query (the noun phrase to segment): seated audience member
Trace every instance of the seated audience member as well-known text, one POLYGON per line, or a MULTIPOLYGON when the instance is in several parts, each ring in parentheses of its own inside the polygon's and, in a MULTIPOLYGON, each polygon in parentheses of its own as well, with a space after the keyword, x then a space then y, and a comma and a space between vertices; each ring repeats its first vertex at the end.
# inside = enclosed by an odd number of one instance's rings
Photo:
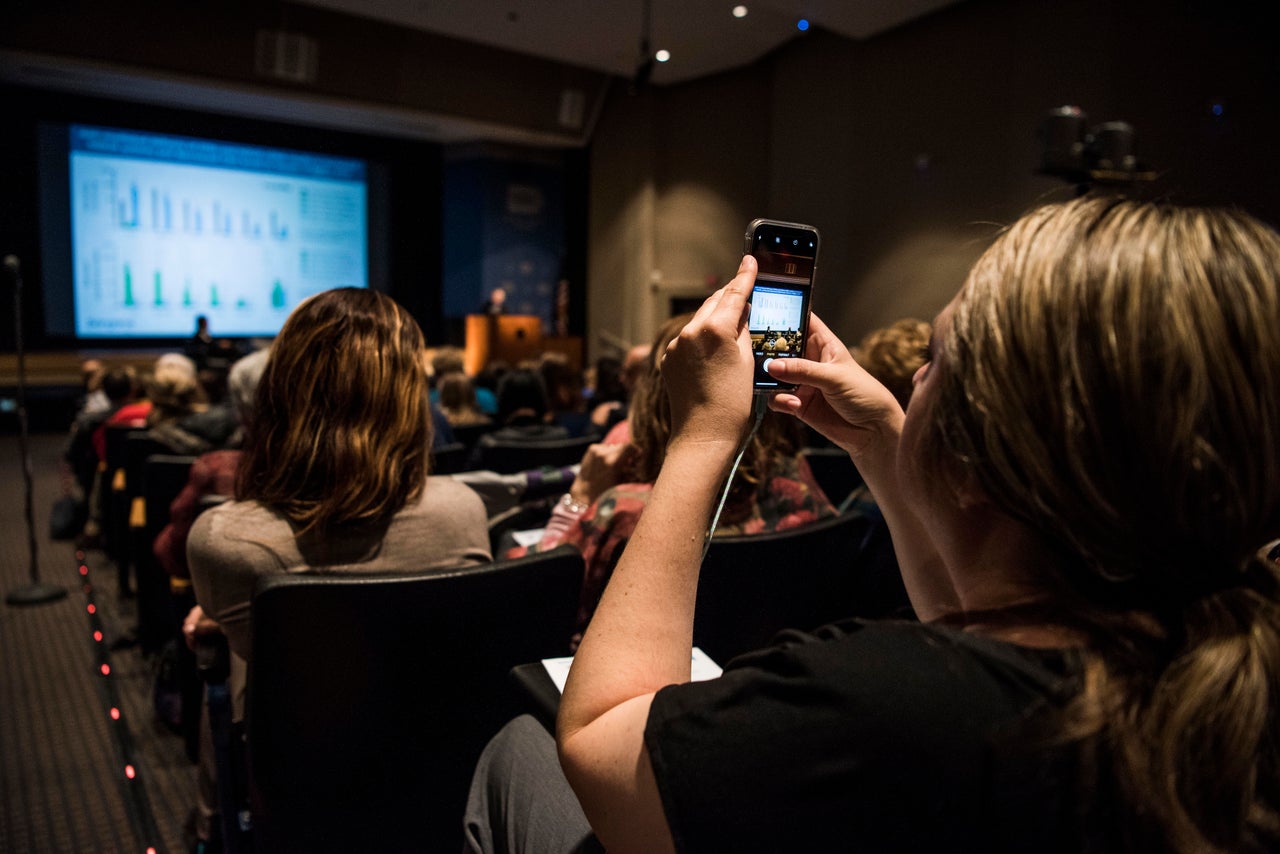
MULTIPOLYGON (((434 383, 431 393, 432 403, 440 404, 440 391, 439 380, 450 373, 465 373, 464 352, 461 348, 454 346, 443 346, 435 349, 431 357, 432 377, 434 383)), ((475 386, 477 405, 485 415, 493 416, 498 412, 495 391, 496 386, 477 382, 475 386)))
POLYGON ((473 377, 481 410, 492 417, 497 416, 497 390, 502 377, 513 368, 508 362, 500 359, 490 359, 473 377), (486 394, 491 397, 491 405, 485 405, 486 394))
POLYGON ((528 368, 517 368, 506 372, 499 383, 498 394, 497 428, 478 439, 472 460, 478 467, 482 448, 489 445, 544 441, 570 438, 568 430, 561 425, 549 423, 549 405, 545 386, 538 371, 528 368))
POLYGON ((153 552, 160 565, 171 577, 185 579, 190 577, 186 553, 188 534, 202 508, 202 501, 211 496, 232 497, 244 438, 244 424, 248 421, 257 387, 263 373, 269 354, 269 350, 260 350, 238 360, 233 364, 228 377, 228 398, 240 424, 226 442, 226 447, 201 454, 192 465, 186 485, 170 505, 170 523, 161 531, 153 545, 153 552))
POLYGON ((473 382, 466 374, 460 371, 452 371, 437 378, 436 387, 439 393, 439 405, 450 425, 454 427, 481 427, 492 424, 492 420, 479 407, 473 382))
POLYGON ((198 378, 194 365, 184 356, 171 354, 173 358, 160 360, 146 386, 146 396, 151 405, 146 417, 147 432, 154 439, 160 442, 174 454, 197 455, 212 449, 218 441, 225 441, 230 431, 222 429, 222 419, 207 420, 202 418, 209 410, 208 397, 198 378))
POLYGON ((187 374, 194 380, 195 374, 194 364, 179 353, 166 353, 159 357, 153 365, 151 376, 139 377, 135 397, 118 408, 93 432, 91 440, 99 460, 106 461, 106 427, 124 426, 136 429, 147 429, 149 415, 153 405, 149 397, 157 372, 162 376, 162 382, 176 384, 180 381, 184 382, 187 374))
POLYGON ((1258 550, 1280 534, 1280 373, 1280 235, 1244 213, 1085 197, 1035 210, 1004 232, 976 263, 959 293, 935 320, 930 362, 918 372, 908 411, 861 367, 817 316, 811 323, 806 359, 775 360, 770 372, 800 389, 774 397, 773 408, 802 418, 853 455, 889 521, 919 622, 849 622, 790 637, 769 649, 736 658, 715 680, 690 683, 690 635, 703 531, 750 415, 752 363, 743 312, 757 269, 749 256, 731 283, 711 297, 666 355, 674 434, 653 495, 576 655, 558 714, 558 756, 581 811, 556 773, 556 743, 528 719, 504 731, 481 759, 465 827, 473 850, 514 837, 538 852, 566 850, 594 834, 608 851, 741 850, 1264 852, 1280 849, 1280 572, 1258 550))
POLYGON ((615 357, 605 356, 596 360, 589 402, 592 424, 602 435, 626 417, 627 388, 622 381, 622 361, 615 357))
MULTIPOLYGON (((588 450, 569 492, 556 505, 536 551, 547 551, 566 542, 582 551, 586 567, 578 614, 579 632, 588 624, 612 568, 632 536, 648 502, 672 437, 672 412, 668 398, 668 382, 659 369, 661 355, 692 316, 683 314, 662 325, 654 341, 649 368, 637 384, 630 415, 631 445, 594 445, 588 450)), ((795 528, 835 513, 799 452, 800 438, 793 418, 768 413, 744 455, 717 527, 716 535, 758 534, 795 528)))
POLYGON ((188 357, 178 353, 166 353, 158 358, 150 375, 143 380, 144 398, 119 407, 93 434, 93 442, 100 459, 105 459, 106 427, 126 426, 147 430, 151 436, 176 454, 199 454, 213 447, 215 439, 224 435, 221 430, 210 430, 205 422, 193 416, 205 413, 208 408, 207 396, 199 382, 195 365, 188 357))
POLYGON ((132 402, 138 390, 138 381, 136 373, 130 365, 104 369, 97 382, 97 393, 101 394, 107 403, 104 407, 84 408, 72 424, 65 455, 77 482, 86 495, 90 495, 101 457, 93 444, 93 437, 97 430, 125 405, 132 402))
POLYGON ((598 434, 585 405, 583 393, 584 379, 581 371, 576 369, 563 353, 547 352, 542 355, 538 362, 538 369, 547 392, 550 415, 550 422, 564 427, 572 438, 598 434))
POLYGON ((851 353, 855 360, 894 395, 904 412, 912 394, 915 373, 927 362, 932 327, 928 322, 913 318, 905 318, 866 334, 851 353))
MULTIPOLYGON (((626 390, 628 408, 640 380, 649 370, 651 348, 649 344, 634 346, 628 350, 622 364, 620 378, 626 390)), ((605 444, 627 444, 630 440, 630 430, 627 417, 622 417, 607 430, 604 441, 605 444)))
POLYGON ((187 554, 198 605, 222 627, 232 651, 246 660, 250 653, 249 603, 256 579, 265 574, 338 571, 378 572, 440 569, 490 560, 484 505, 475 493, 452 479, 427 477, 431 432, 423 338, 417 322, 391 298, 372 289, 340 288, 312 296, 293 311, 275 340, 252 406, 236 483, 236 499, 202 513, 190 531, 187 554))
MULTIPOLYGON (((205 615, 199 605, 191 606, 192 595, 189 589, 179 594, 180 587, 190 587, 186 548, 190 530, 201 510, 203 501, 212 496, 232 497, 244 437, 243 426, 248 420, 257 386, 270 351, 263 349, 241 358, 232 365, 227 378, 227 398, 240 423, 223 448, 203 454, 196 459, 191 468, 187 484, 171 504, 169 522, 153 542, 153 552, 159 564, 171 578, 182 580, 175 585, 175 602, 188 611, 182 626, 188 647, 195 651, 197 635, 221 632, 218 624, 205 615)), ((197 839, 205 843, 204 850, 213 850, 209 845, 218 837, 217 822, 216 766, 207 710, 202 703, 199 736, 197 783, 198 803, 192 808, 191 827, 197 839)), ((242 662, 236 662, 236 685, 243 681, 242 662)))
POLYGON ((80 402, 77 412, 77 417, 84 414, 101 411, 110 408, 110 402, 102 387, 102 381, 106 373, 107 369, 100 360, 91 358, 83 361, 80 366, 82 383, 84 394, 80 402))

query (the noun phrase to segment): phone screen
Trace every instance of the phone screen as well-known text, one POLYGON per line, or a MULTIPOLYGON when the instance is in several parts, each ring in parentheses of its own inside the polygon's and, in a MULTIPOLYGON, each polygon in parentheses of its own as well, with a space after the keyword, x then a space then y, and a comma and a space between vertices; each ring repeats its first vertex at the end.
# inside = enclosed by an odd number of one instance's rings
POLYGON ((772 359, 802 357, 806 341, 819 242, 818 230, 812 226, 768 220, 754 220, 747 230, 747 251, 757 259, 758 267, 748 323, 755 363, 754 389, 759 392, 794 389, 794 385, 780 382, 768 374, 766 366, 772 359))

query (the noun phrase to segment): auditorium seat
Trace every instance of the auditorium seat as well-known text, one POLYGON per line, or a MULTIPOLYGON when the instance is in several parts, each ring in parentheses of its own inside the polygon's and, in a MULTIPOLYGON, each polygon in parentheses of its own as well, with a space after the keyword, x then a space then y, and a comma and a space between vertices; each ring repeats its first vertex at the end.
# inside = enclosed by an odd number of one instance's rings
POLYGON ((461 850, 461 815, 473 766, 486 741, 516 711, 518 699, 507 678, 514 665, 567 653, 584 565, 578 551, 564 547, 532 557, 429 574, 367 575, 285 575, 261 579, 252 602, 253 647, 248 690, 247 727, 255 804, 254 849, 280 851, 362 850, 461 850))
POLYGON ((510 442, 483 441, 476 446, 477 469, 488 470, 503 474, 511 474, 543 467, 558 468, 580 463, 588 447, 600 439, 596 435, 563 439, 510 442))
POLYGON ((786 628, 811 629, 821 624, 857 614, 856 554, 872 520, 860 515, 838 515, 798 528, 767 534, 716 537, 711 543, 699 576, 694 625, 694 643, 720 664, 738 654, 766 646, 777 632, 786 628))

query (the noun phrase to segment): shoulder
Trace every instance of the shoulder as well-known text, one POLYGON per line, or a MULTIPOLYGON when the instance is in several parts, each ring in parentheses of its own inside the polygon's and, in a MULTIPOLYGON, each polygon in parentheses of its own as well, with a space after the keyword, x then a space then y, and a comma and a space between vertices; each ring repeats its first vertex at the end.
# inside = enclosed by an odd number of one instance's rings
POLYGON ((951 749, 968 734, 979 742, 989 733, 1020 718, 1030 705, 1063 704, 1076 690, 1077 661, 1070 653, 1026 649, 956 631, 907 622, 849 622, 808 633, 785 633, 774 646, 733 659, 719 680, 662 690, 655 699, 656 720, 703 716, 705 709, 739 708, 740 713, 774 721, 805 722, 804 727, 828 727, 846 737, 856 732, 870 744, 893 745, 899 754, 925 757, 932 749, 951 749))
POLYGON ((644 738, 674 835, 691 848, 728 829, 748 847, 786 846, 812 850, 833 839, 860 839, 869 850, 1029 850, 1028 839, 1058 838, 1058 805, 1067 802, 1065 769, 1033 729, 1054 718, 1040 713, 1075 693, 1071 667, 1058 660, 1063 654, 1025 650, 915 623, 849 623, 805 635, 796 633, 771 648, 734 659, 719 679, 660 689, 651 705, 644 738), (728 787, 738 794, 730 805, 710 794, 728 787), (993 811, 1009 814, 1005 822, 992 825, 993 811))
POLYGON ((257 501, 229 501, 200 513, 192 527, 188 547, 193 554, 198 551, 208 549, 220 551, 235 543, 260 540, 276 535, 292 539, 292 529, 284 517, 257 501))
POLYGON ((408 508, 411 512, 431 512, 450 511, 462 513, 480 512, 481 516, 485 514, 483 502, 478 493, 465 484, 449 476, 432 476, 428 478, 418 503, 408 508))
POLYGON ((421 565, 425 562, 435 562, 438 566, 491 561, 487 516, 483 501, 475 491, 448 476, 429 477, 418 501, 406 506, 394 517, 381 545, 380 559, 387 565, 421 565))
POLYGON ((447 476, 430 476, 427 480, 422 493, 418 500, 402 509, 396 518, 402 523, 418 526, 427 526, 436 534, 447 531, 455 534, 459 531, 465 531, 468 537, 477 530, 483 531, 487 543, 487 511, 479 494, 465 484, 447 476))

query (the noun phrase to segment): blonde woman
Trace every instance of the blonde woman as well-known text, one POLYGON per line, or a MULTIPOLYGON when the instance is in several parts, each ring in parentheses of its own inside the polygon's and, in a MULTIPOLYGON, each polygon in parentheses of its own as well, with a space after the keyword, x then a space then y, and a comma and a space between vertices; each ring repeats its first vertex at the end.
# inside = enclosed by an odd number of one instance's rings
MULTIPOLYGON (((671 389, 673 436, 652 496, 577 653, 559 711, 558 754, 590 827, 609 850, 1276 851, 1280 837, 1280 579, 1258 551, 1280 533, 1280 247, 1280 235, 1243 214, 1086 198, 1032 212, 995 241, 935 323, 931 352, 906 413, 815 316, 805 359, 779 360, 771 372, 800 389, 774 398, 773 408, 799 416, 851 454, 886 514, 919 623, 842 623, 735 660, 717 680, 690 684, 689 642, 703 528, 750 416, 752 363, 743 311, 757 268, 748 256, 731 284, 711 297, 666 353, 663 370, 671 389)), ((512 728, 491 749, 537 751, 537 741, 512 728)), ((534 809, 567 828, 569 809, 534 809)), ((484 823, 470 822, 472 845, 484 847, 484 823)))

